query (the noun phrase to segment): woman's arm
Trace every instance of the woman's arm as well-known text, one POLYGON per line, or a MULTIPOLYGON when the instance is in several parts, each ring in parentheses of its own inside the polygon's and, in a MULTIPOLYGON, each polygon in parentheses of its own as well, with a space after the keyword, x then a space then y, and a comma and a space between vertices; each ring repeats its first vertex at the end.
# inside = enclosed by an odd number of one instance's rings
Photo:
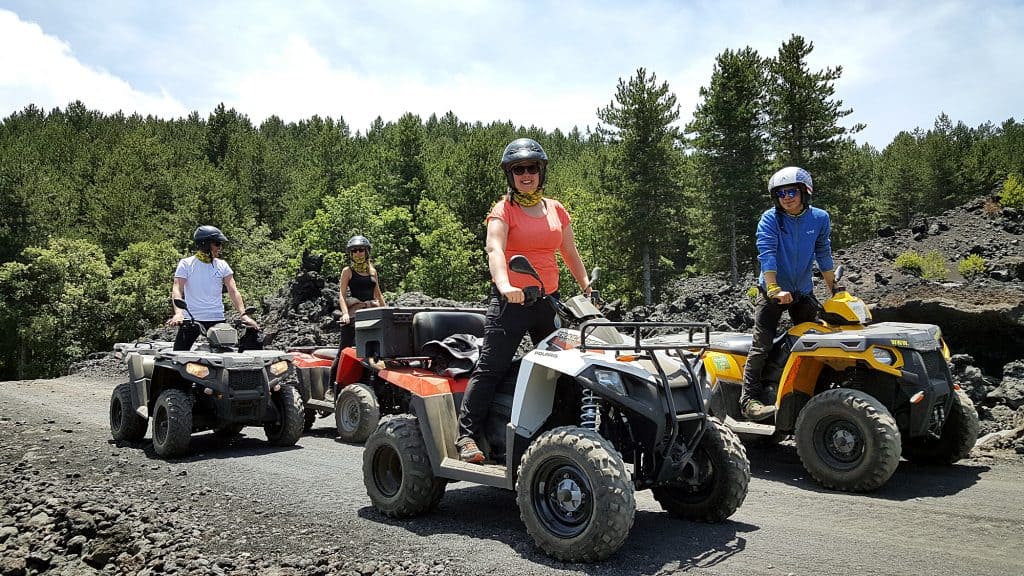
POLYGON ((240 315, 240 319, 246 324, 255 328, 260 328, 254 319, 245 314, 245 308, 243 300, 234 278, 233 274, 223 278, 223 283, 227 289, 228 295, 240 315))
POLYGON ((562 257, 584 295, 589 295, 591 291, 589 283, 590 279, 580 256, 575 242, 573 230, 571 224, 567 224, 563 229, 563 234, 562 243, 560 250, 562 257))
MULTIPOLYGON (((175 299, 184 299, 184 287, 187 279, 180 277, 175 277, 173 281, 171 295, 172 301, 175 299)), ((167 324, 172 326, 181 324, 184 319, 184 311, 174 306, 174 313, 167 323, 167 324)))
POLYGON ((486 242, 486 249, 491 277, 498 290, 510 303, 521 304, 524 300, 524 295, 521 289, 515 287, 510 284, 505 253, 508 235, 508 224, 502 220, 493 217, 488 220, 486 242))
POLYGON ((351 279, 352 272, 350 267, 345 267, 342 271, 339 282, 339 308, 342 313, 341 318, 341 324, 347 324, 350 320, 350 311, 346 299, 346 294, 348 290, 348 286, 351 279))
POLYGON ((382 307, 386 307, 387 305, 384 299, 380 285, 379 275, 377 275, 375 286, 374 294, 374 298, 377 303, 377 306, 382 307))

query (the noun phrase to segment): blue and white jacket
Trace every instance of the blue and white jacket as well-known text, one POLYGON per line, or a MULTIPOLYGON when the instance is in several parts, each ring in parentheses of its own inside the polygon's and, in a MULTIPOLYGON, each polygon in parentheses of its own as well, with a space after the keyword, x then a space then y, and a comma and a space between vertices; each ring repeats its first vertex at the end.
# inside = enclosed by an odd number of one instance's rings
POLYGON ((832 271, 834 267, 830 240, 831 226, 829 214, 824 210, 811 206, 799 216, 793 216, 773 207, 763 213, 758 224, 756 242, 759 253, 758 258, 761 270, 759 285, 765 291, 764 271, 776 271, 777 281, 782 290, 804 295, 813 293, 812 274, 812 265, 815 261, 822 272, 832 271))

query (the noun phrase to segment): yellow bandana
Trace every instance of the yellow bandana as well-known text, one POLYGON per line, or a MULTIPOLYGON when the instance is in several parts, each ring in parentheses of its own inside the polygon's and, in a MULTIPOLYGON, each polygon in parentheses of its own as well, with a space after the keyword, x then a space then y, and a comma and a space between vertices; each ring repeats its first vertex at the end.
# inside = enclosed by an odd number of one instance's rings
POLYGON ((365 253, 357 254, 359 253, 350 255, 352 262, 351 266, 354 272, 358 273, 361 275, 367 275, 369 271, 369 263, 365 253))
POLYGON ((540 189, 530 192, 522 192, 518 190, 514 191, 512 196, 514 201, 524 207, 530 207, 538 204, 542 198, 542 192, 540 189))
POLYGON ((208 264, 212 263, 213 258, 209 253, 199 250, 195 252, 196 258, 200 261, 208 264))

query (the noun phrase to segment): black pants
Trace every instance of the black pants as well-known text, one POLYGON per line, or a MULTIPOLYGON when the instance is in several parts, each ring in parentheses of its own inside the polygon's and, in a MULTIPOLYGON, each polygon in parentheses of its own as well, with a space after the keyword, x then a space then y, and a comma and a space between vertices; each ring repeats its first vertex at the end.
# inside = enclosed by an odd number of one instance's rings
POLYGON ((483 429, 496 388, 508 370, 523 337, 528 333, 535 345, 553 332, 556 326, 554 309, 549 303, 541 301, 529 306, 508 303, 502 299, 497 289, 493 285, 486 315, 484 338, 478 362, 463 396, 459 417, 460 437, 475 437, 483 429))
MULTIPOLYGON (((196 324, 183 324, 178 327, 173 348, 176 351, 186 351, 190 350, 192 346, 201 333, 199 326, 196 324)), ((214 325, 222 322, 225 320, 216 320, 214 321, 195 321, 199 324, 208 329, 214 325)))
POLYGON ((788 310, 794 325, 815 320, 819 306, 813 295, 804 295, 794 294, 793 303, 783 305, 769 299, 762 293, 759 299, 754 315, 753 341, 749 351, 744 371, 742 392, 740 400, 742 406, 749 398, 772 404, 774 399, 768 402, 763 398, 764 388, 761 375, 768 358, 782 314, 788 310))

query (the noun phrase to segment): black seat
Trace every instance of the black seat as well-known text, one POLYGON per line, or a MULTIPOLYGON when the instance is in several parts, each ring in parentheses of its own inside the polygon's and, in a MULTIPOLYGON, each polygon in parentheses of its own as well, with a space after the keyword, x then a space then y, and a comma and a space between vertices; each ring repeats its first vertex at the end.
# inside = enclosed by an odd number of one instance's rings
POLYGON ((338 349, 334 348, 318 348, 313 351, 312 354, 315 357, 323 359, 333 359, 337 358, 338 354, 338 349))
POLYGON ((433 340, 442 340, 447 337, 456 334, 468 334, 483 338, 485 319, 484 314, 456 311, 424 311, 416 314, 413 318, 413 339, 414 349, 418 355, 424 344, 433 340))
POLYGON ((747 355, 751 346, 753 338, 751 334, 731 334, 717 337, 713 334, 708 347, 711 350, 747 355))

